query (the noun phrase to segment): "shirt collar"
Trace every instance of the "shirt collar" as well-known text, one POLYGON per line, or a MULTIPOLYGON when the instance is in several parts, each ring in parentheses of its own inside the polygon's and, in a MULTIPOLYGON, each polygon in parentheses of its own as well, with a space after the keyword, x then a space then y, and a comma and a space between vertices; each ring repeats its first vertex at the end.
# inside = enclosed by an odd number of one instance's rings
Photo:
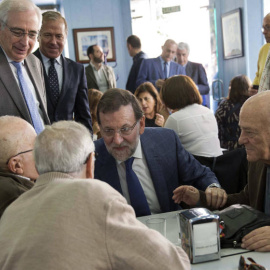
MULTIPOLYGON (((50 58, 46 57, 40 50, 40 53, 42 57, 43 63, 45 63, 50 62, 50 58)), ((59 55, 56 59, 55 57, 56 62, 60 65, 61 65, 61 55, 59 55)))

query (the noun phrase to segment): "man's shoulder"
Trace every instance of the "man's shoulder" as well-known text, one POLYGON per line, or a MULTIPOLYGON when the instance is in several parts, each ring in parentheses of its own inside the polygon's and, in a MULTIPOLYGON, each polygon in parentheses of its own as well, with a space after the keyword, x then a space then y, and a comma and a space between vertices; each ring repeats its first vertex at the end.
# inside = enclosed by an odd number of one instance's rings
POLYGON ((203 66, 201 65, 203 64, 199 63, 188 61, 188 64, 186 65, 189 65, 193 68, 198 68, 203 66))
POLYGON ((66 60, 66 63, 76 68, 78 68, 82 69, 84 67, 83 64, 79 63, 78 63, 74 61, 69 58, 62 56, 62 58, 65 62, 66 60))
POLYGON ((111 66, 107 65, 104 65, 103 63, 103 68, 110 71, 111 72, 113 72, 113 68, 111 66))
POLYGON ((168 145, 169 144, 171 139, 176 137, 176 133, 171 129, 158 127, 146 127, 143 134, 141 136, 142 140, 149 140, 149 143, 155 143, 155 142, 159 143, 164 140, 168 141, 168 145))

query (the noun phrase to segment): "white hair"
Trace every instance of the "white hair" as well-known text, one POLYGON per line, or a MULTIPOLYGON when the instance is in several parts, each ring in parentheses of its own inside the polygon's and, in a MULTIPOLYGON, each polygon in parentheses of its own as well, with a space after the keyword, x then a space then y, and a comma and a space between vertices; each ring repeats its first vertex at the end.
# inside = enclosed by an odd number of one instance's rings
POLYGON ((181 50, 185 50, 183 49, 187 50, 188 54, 190 53, 190 48, 188 44, 184 42, 180 42, 179 44, 178 42, 178 49, 181 50))
POLYGON ((26 11, 33 10, 35 11, 38 18, 38 27, 40 30, 42 19, 42 17, 40 8, 35 5, 31 0, 4 0, 0 2, 0 21, 1 27, 3 30, 4 26, 2 23, 2 22, 7 23, 8 17, 8 13, 12 11, 18 12, 22 11, 26 11))
POLYGON ((50 126, 46 126, 43 132, 40 133, 35 142, 34 151, 34 157, 37 170, 40 174, 48 172, 56 172, 71 173, 80 172, 90 153, 92 153, 95 149, 89 130, 81 124, 73 121, 59 121, 50 126))

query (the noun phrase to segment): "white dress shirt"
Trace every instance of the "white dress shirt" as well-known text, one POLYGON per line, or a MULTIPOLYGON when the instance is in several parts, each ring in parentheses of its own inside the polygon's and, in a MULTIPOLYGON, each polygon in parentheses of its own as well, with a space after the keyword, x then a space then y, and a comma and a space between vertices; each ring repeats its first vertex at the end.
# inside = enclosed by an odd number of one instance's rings
MULTIPOLYGON (((141 147, 141 143, 139 139, 139 142, 135 152, 133 155, 134 159, 132 167, 133 170, 136 174, 139 180, 145 194, 150 210, 152 214, 157 214, 162 212, 160 206, 151 177, 146 160, 141 147)), ((130 200, 127 182, 126 177, 126 171, 125 162, 116 161, 116 164, 122 190, 124 196, 130 205, 130 200)))
POLYGON ((99 89, 102 93, 106 92, 108 89, 108 84, 105 74, 105 72, 102 64, 100 68, 98 71, 92 62, 90 62, 91 67, 92 66, 94 73, 99 89))

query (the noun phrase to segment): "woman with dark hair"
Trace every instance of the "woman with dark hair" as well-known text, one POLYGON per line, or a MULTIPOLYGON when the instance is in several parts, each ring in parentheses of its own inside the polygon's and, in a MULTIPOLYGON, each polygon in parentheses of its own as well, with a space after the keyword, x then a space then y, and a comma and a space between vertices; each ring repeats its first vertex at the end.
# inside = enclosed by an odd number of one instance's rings
POLYGON ((229 93, 227 98, 221 102, 215 114, 216 120, 217 120, 219 133, 218 133, 221 145, 221 147, 230 150, 232 150, 236 148, 240 148, 242 146, 238 142, 239 137, 241 132, 240 128, 238 124, 239 120, 239 116, 240 110, 243 104, 249 97, 249 93, 248 91, 252 84, 250 80, 246 75, 240 75, 235 77, 231 80, 229 89, 229 93))
POLYGON ((165 105, 172 110, 172 113, 167 120, 164 127, 172 129, 177 133, 184 148, 192 154, 198 156, 215 157, 222 154, 218 137, 218 130, 216 120, 212 112, 206 107, 201 105, 202 103, 202 99, 198 89, 197 89, 196 85, 190 77, 182 75, 174 76, 166 80, 162 87, 160 95, 165 105))
POLYGON ((88 96, 90 111, 92 119, 93 135, 93 140, 95 140, 101 138, 100 129, 97 120, 97 106, 103 94, 101 91, 91 88, 93 89, 88 89, 88 96))
POLYGON ((136 89, 136 90, 134 94, 139 101, 141 105, 144 112, 145 118, 145 126, 148 127, 163 127, 165 122, 169 115, 168 111, 164 106, 161 100, 158 92, 151 82, 146 82, 142 84, 136 89))

